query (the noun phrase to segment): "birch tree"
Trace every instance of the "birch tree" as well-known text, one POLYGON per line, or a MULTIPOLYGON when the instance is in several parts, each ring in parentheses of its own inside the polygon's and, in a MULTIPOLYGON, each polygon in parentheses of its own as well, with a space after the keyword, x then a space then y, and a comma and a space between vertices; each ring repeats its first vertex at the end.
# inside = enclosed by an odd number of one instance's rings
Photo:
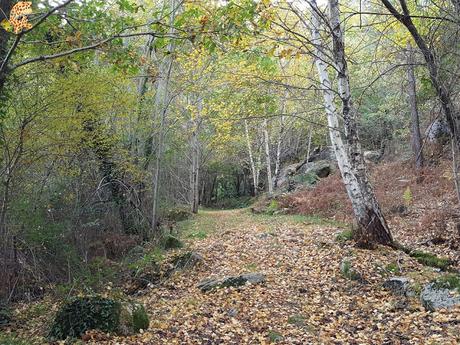
POLYGON ((311 33, 312 37, 312 43, 315 49, 315 62, 323 95, 325 108, 328 122, 330 139, 336 156, 339 167, 358 225, 354 235, 358 245, 364 247, 372 247, 378 244, 393 245, 393 239, 387 224, 368 178, 358 134, 356 118, 357 112, 353 105, 351 95, 347 64, 345 57, 344 40, 341 26, 338 0, 329 0, 330 19, 328 21, 318 7, 315 0, 310 0, 312 19, 311 33), (325 28, 329 28, 333 43, 332 50, 333 60, 331 64, 337 73, 338 93, 342 106, 342 110, 340 114, 335 104, 334 97, 335 93, 329 77, 328 66, 328 57, 325 53, 326 46, 320 35, 320 29, 322 21, 325 28), (343 119, 343 127, 339 122, 340 115, 343 119))

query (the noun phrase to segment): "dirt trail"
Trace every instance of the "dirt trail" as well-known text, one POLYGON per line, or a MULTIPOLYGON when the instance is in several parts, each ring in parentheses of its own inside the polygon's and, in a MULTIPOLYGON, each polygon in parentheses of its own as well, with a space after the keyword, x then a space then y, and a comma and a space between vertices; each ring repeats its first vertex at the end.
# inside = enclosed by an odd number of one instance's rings
POLYGON ((335 238, 340 229, 333 225, 312 223, 297 217, 252 215, 247 210, 205 211, 184 226, 184 235, 191 238, 188 247, 204 256, 204 263, 191 271, 176 274, 162 286, 153 288, 145 295, 139 298, 146 306, 151 318, 151 329, 135 337, 111 340, 110 344, 264 344, 274 342, 281 344, 457 344, 460 340, 460 312, 427 313, 417 304, 399 300, 380 287, 387 274, 383 268, 396 260, 406 269, 431 274, 407 256, 385 249, 372 251, 358 250, 347 244, 338 243, 335 238), (221 289, 207 293, 200 292, 195 285, 203 279, 238 274, 249 272, 263 272, 268 280, 260 285, 221 289), (366 283, 348 280, 341 275, 339 266, 346 256, 361 273, 366 283))

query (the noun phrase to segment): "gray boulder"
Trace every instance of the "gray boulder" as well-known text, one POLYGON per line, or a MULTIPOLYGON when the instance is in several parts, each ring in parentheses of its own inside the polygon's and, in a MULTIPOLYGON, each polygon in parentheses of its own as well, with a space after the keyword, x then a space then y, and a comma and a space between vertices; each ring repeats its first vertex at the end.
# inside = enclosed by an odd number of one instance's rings
POLYGON ((392 292, 393 294, 401 296, 413 296, 414 294, 413 290, 411 288, 409 279, 404 277, 391 277, 383 283, 383 288, 392 292))
POLYGON ((327 160, 319 160, 314 162, 310 162, 303 166, 299 171, 301 173, 305 175, 309 174, 313 174, 319 177, 319 178, 323 178, 328 176, 335 171, 335 163, 331 161, 327 160))
POLYGON ((335 153, 332 146, 327 146, 325 147, 315 147, 311 153, 308 162, 313 162, 322 160, 335 161, 336 161, 335 153))
POLYGON ((363 152, 365 162, 370 163, 368 162, 376 163, 380 162, 382 157, 382 152, 380 151, 375 150, 373 151, 364 151, 364 154, 363 152))
POLYGON ((231 287, 237 287, 242 286, 248 284, 257 284, 265 282, 266 279, 264 274, 260 273, 248 273, 237 276, 233 276, 227 277, 220 279, 207 279, 199 283, 197 286, 202 292, 210 291, 218 288, 231 287))
POLYGON ((457 290, 441 286, 436 282, 432 282, 426 285, 425 285, 421 292, 420 297, 421 302, 425 309, 430 311, 434 311, 438 309, 449 308, 453 307, 460 304, 460 295, 457 290))

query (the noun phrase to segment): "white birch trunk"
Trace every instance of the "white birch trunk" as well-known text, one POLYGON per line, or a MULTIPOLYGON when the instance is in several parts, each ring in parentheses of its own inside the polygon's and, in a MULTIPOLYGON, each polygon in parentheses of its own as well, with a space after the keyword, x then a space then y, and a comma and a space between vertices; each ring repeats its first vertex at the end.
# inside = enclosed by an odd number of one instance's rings
POLYGON ((251 171, 253 180, 254 190, 254 195, 257 195, 258 191, 258 173, 254 159, 251 141, 250 138, 248 125, 247 120, 244 120, 246 141, 248 152, 250 164, 251 171))
POLYGON ((344 125, 343 133, 347 141, 343 141, 339 123, 339 114, 334 102, 334 94, 328 73, 326 54, 323 53, 324 46, 320 36, 320 14, 315 0, 310 0, 312 11, 312 42, 315 48, 316 58, 315 62, 323 94, 329 129, 329 135, 337 160, 341 174, 359 226, 355 235, 358 243, 363 246, 371 246, 377 243, 384 244, 392 244, 393 240, 367 177, 364 161, 357 132, 357 128, 351 101, 351 96, 348 75, 344 53, 343 38, 340 23, 340 14, 337 0, 329 0, 329 6, 331 17, 330 25, 333 31, 334 52, 335 68, 338 74, 338 90, 343 105, 342 114, 344 125))
POLYGON ((267 176, 268 194, 271 195, 273 194, 273 183, 271 167, 270 146, 269 142, 268 123, 267 119, 266 118, 263 123, 264 144, 265 146, 265 156, 266 166, 267 176))

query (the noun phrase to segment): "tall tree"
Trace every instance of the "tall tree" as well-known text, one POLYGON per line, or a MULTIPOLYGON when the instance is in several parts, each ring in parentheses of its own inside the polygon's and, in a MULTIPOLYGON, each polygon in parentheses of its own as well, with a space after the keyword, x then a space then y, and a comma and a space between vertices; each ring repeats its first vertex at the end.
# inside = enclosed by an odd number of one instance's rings
POLYGON ((387 224, 368 178, 359 138, 356 118, 357 112, 353 105, 352 101, 344 43, 338 0, 329 0, 330 19, 328 20, 318 7, 315 0, 310 0, 312 19, 312 43, 315 48, 315 62, 324 98, 324 103, 327 115, 330 139, 335 152, 339 167, 358 225, 355 234, 357 244, 363 247, 372 247, 377 244, 393 245, 393 239, 387 224), (340 115, 343 119, 343 130, 340 131, 339 114, 334 101, 334 93, 328 72, 327 56, 325 53, 326 47, 320 35, 321 21, 325 28, 329 27, 333 45, 332 49, 333 61, 333 66, 337 73, 338 92, 342 105, 342 111, 340 115), (341 139, 343 134, 345 141, 341 139))
POLYGON ((420 125, 416 91, 416 81, 414 69, 414 56, 413 49, 409 43, 407 46, 407 61, 408 91, 408 98, 410 107, 411 117, 411 141, 415 159, 415 165, 417 169, 420 169, 423 165, 424 162, 422 148, 422 142, 420 130, 420 125))

